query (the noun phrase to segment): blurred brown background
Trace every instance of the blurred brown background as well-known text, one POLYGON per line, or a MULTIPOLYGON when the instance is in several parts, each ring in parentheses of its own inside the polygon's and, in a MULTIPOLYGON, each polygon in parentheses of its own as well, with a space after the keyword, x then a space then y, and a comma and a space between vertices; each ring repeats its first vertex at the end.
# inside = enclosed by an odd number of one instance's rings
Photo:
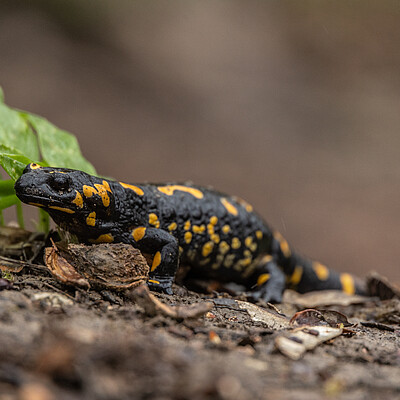
POLYGON ((0 82, 9 105, 40 114, 59 126, 76 134, 84 154, 102 174, 133 182, 190 180, 241 196, 253 204, 272 226, 281 231, 296 249, 339 270, 350 270, 362 275, 374 268, 399 281, 400 231, 399 185, 400 171, 400 3, 396 1, 224 1, 44 1, 0 0, 0 82))

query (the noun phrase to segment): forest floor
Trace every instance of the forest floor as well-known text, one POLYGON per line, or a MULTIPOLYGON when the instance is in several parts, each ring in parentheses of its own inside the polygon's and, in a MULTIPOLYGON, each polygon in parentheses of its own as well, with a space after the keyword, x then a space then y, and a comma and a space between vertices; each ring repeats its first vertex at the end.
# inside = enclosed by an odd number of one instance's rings
POLYGON ((304 295, 286 291, 283 302, 274 306, 265 303, 251 304, 241 298, 215 292, 200 295, 175 284, 174 295, 150 294, 144 285, 124 291, 81 289, 61 283, 45 270, 27 267, 13 276, 12 286, 3 279, 0 294, 0 399, 38 400, 67 399, 294 399, 400 399, 400 300, 395 298, 383 301, 376 298, 348 297, 340 293, 320 292, 304 295), (304 329, 289 319, 297 312, 309 308, 320 309, 298 315, 293 319, 310 318, 311 328, 304 328, 310 337, 320 337, 317 325, 332 327, 336 337, 319 344, 313 349, 296 353, 304 339, 294 338, 296 330, 304 329), (279 351, 278 341, 288 336, 290 343, 283 341, 279 351), (329 314, 328 309, 342 313, 329 314))

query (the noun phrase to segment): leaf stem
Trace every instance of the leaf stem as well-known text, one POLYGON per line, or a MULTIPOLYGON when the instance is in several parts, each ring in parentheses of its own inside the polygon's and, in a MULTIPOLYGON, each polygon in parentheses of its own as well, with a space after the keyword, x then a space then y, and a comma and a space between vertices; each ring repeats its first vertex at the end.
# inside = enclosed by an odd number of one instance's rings
POLYGON ((16 203, 16 208, 17 220, 19 225, 21 229, 25 229, 25 227, 23 215, 23 211, 21 202, 17 202, 19 203, 16 203))
POLYGON ((39 217, 38 230, 47 233, 49 232, 49 215, 44 210, 40 209, 39 210, 39 217))

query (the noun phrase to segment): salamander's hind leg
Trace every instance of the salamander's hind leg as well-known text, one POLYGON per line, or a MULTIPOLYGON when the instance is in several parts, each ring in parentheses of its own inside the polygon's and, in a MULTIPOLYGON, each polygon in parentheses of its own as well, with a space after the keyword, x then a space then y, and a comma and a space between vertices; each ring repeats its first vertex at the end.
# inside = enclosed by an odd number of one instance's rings
POLYGON ((254 272, 253 277, 255 282, 251 288, 251 291, 247 293, 251 300, 256 301, 260 299, 268 302, 277 303, 281 302, 283 292, 285 288, 286 280, 283 272, 271 255, 265 255, 260 261, 254 272))
POLYGON ((175 237, 164 231, 154 228, 138 227, 133 230, 131 235, 132 241, 132 245, 145 253, 149 253, 153 255, 153 259, 150 271, 148 285, 151 290, 160 291, 168 294, 172 294, 172 285, 179 262, 179 248, 178 243, 175 237))

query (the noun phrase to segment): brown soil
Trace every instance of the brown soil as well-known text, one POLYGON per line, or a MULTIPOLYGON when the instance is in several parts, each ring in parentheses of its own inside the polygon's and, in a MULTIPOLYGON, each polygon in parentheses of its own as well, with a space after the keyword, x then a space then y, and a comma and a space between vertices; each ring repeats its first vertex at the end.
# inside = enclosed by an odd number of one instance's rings
MULTIPOLYGON (((275 339, 282 331, 271 329, 271 325, 258 321, 232 297, 192 293, 180 286, 175 286, 173 296, 154 294, 163 304, 175 306, 210 301, 214 307, 202 317, 189 319, 172 318, 159 313, 150 317, 132 298, 131 292, 120 292, 74 289, 58 282, 46 272, 26 268, 14 278, 13 287, 0 292, 0 399, 143 399, 273 399, 278 398, 315 399, 328 398, 357 399, 400 398, 400 360, 399 299, 381 301, 370 299, 362 304, 332 308, 345 314, 355 326, 349 328, 356 334, 338 337, 308 352, 298 361, 291 360, 276 350, 275 339), (372 323, 370 327, 362 325, 362 320, 372 323)), ((276 306, 290 317, 303 307, 293 305, 303 297, 294 296, 295 300, 276 306)))

